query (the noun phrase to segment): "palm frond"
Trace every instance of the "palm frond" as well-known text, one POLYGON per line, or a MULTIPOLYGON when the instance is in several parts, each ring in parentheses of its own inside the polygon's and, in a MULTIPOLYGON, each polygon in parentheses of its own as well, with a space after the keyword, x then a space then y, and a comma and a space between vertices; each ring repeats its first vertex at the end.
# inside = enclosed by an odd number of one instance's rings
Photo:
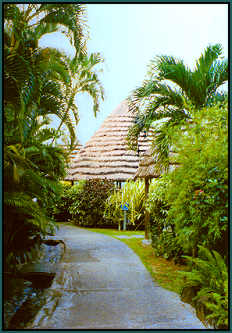
POLYGON ((46 22, 55 24, 63 26, 67 28, 69 33, 73 34, 73 40, 70 38, 74 45, 77 51, 80 55, 84 55, 86 53, 86 49, 87 27, 85 21, 85 6, 78 4, 42 4, 39 11, 45 11, 46 13, 45 17, 41 19, 41 23, 46 22))
POLYGON ((196 62, 195 67, 196 65, 196 71, 200 72, 204 72, 207 73, 212 65, 219 57, 222 53, 222 45, 220 44, 216 44, 214 45, 209 45, 204 51, 196 62))

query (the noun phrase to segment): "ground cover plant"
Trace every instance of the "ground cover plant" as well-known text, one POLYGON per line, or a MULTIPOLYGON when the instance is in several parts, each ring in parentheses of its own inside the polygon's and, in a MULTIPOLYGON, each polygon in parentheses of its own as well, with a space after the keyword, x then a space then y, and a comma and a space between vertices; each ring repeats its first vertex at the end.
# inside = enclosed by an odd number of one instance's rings
POLYGON ((191 271, 187 272, 181 272, 181 273, 185 280, 182 293, 190 288, 194 291, 194 296, 191 301, 196 307, 201 309, 203 304, 205 308, 203 314, 202 320, 206 320, 217 329, 228 329, 228 268, 224 259, 217 251, 209 251, 206 247, 199 246, 199 254, 198 258, 195 258, 187 256, 185 257, 191 265, 191 271), (206 312, 206 316, 204 316, 204 312, 206 312))

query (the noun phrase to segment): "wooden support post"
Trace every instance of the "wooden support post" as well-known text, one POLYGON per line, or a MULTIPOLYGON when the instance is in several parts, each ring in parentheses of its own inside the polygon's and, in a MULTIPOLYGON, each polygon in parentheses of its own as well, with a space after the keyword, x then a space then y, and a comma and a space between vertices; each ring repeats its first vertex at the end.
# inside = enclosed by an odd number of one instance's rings
POLYGON ((126 230, 127 218, 127 212, 128 211, 124 210, 124 215, 123 228, 124 232, 126 230))
MULTIPOLYGON (((118 192, 121 188, 121 181, 116 181, 116 188, 118 192)), ((118 226, 118 230, 121 231, 121 221, 119 218, 118 226)))
MULTIPOLYGON (((150 239, 150 215, 148 211, 146 209, 145 212, 145 239, 148 240, 150 239)), ((146 201, 148 197, 149 187, 149 179, 147 178, 145 178, 145 201, 146 201)))

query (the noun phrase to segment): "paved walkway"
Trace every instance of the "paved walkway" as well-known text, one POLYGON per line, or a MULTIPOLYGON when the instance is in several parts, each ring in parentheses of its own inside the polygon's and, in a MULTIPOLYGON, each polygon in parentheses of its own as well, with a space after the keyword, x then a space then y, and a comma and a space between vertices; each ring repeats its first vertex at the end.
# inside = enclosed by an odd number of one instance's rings
POLYGON ((197 319, 191 306, 180 301, 178 295, 162 288, 152 281, 150 275, 135 253, 119 240, 100 234, 67 225, 62 225, 56 237, 65 241, 67 247, 65 255, 59 266, 58 272, 51 287, 47 291, 48 303, 40 310, 33 323, 27 328, 38 329, 205 329, 204 325, 197 319))

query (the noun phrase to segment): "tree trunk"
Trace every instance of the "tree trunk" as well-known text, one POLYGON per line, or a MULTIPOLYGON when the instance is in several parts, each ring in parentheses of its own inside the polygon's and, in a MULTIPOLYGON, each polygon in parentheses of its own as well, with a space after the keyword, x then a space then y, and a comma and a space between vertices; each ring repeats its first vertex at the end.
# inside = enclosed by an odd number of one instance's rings
MULTIPOLYGON (((148 211, 146 209, 145 212, 145 239, 148 240, 150 239, 150 215, 148 211)), ((149 179, 147 178, 145 178, 145 203, 146 201, 148 196, 149 188, 149 179)))

